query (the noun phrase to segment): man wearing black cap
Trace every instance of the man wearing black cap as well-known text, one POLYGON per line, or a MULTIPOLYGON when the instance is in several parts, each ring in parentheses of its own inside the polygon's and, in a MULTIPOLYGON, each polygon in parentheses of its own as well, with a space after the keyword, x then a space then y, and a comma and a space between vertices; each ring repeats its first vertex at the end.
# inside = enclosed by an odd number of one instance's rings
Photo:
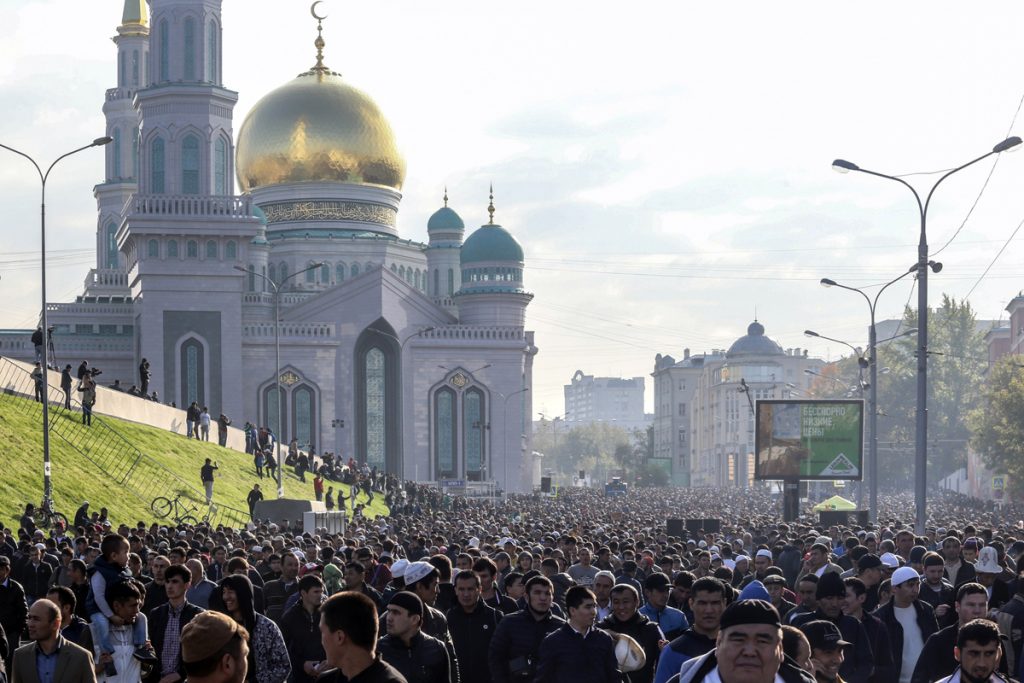
POLYGON ((679 679, 680 683, 708 683, 712 681, 723 683, 813 683, 814 678, 791 661, 785 659, 782 650, 782 632, 778 612, 765 600, 738 600, 730 605, 723 613, 715 649, 706 654, 683 663, 679 679))
POLYGON ((844 662, 844 649, 852 644, 842 639, 839 628, 832 621, 820 620, 814 620, 801 625, 801 630, 807 638, 811 649, 811 661, 814 668, 815 679, 817 683, 846 683, 840 675, 840 671, 844 662))
POLYGON ((388 605, 386 614, 388 633, 378 642, 378 650, 382 659, 390 664, 404 676, 409 683, 452 683, 452 665, 444 643, 421 632, 424 604, 416 594, 408 591, 402 591, 395 594, 388 605))
POLYGON ((846 595, 846 586, 837 572, 825 572, 820 578, 816 588, 817 609, 812 613, 799 615, 791 623, 798 628, 811 621, 824 620, 834 624, 842 634, 844 639, 851 645, 842 664, 841 673, 844 680, 848 683, 868 683, 873 669, 873 655, 869 639, 864 627, 858 620, 841 612, 846 595))

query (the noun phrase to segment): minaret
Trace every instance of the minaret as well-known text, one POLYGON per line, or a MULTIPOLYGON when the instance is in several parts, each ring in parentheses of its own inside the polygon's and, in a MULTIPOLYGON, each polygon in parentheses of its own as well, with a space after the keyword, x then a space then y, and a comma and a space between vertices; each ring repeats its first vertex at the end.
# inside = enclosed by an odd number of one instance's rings
MULTIPOLYGON (((105 172, 103 182, 94 187, 94 193, 98 204, 97 247, 97 270, 124 270, 124 261, 117 248, 116 234, 121 222, 121 211, 128 198, 137 188, 138 160, 139 117, 133 106, 133 99, 137 91, 146 86, 146 66, 149 44, 149 30, 146 0, 125 0, 121 23, 117 28, 117 35, 112 38, 118 50, 116 86, 107 90, 103 110, 106 122, 106 134, 114 141, 105 147, 105 172)), ((111 284, 119 278, 102 273, 90 285, 111 284)))
POLYGON ((225 196, 234 194, 232 111, 237 101, 237 93, 224 88, 222 82, 222 41, 221 0, 152 0, 151 53, 147 69, 149 87, 139 92, 136 103, 140 115, 141 136, 139 192, 143 195, 204 195, 225 196))
POLYGON ((494 223, 495 206, 492 186, 488 208, 489 221, 473 233, 465 242, 460 250, 461 285, 455 296, 461 323, 474 325, 523 327, 525 323, 525 311, 533 296, 524 289, 524 252, 517 240, 500 225, 494 223))
POLYGON ((427 227, 429 239, 429 245, 426 251, 428 266, 426 290, 431 299, 451 312, 456 312, 453 296, 458 291, 461 278, 460 267, 460 250, 462 246, 465 227, 462 219, 448 204, 447 187, 443 197, 444 205, 429 218, 427 227))

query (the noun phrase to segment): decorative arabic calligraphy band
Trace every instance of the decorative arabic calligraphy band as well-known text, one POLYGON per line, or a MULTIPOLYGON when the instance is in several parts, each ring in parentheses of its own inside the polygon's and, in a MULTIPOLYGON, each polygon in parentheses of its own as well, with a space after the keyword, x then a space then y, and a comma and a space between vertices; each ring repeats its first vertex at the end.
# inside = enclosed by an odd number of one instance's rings
POLYGON ((306 221, 344 221, 376 224, 392 227, 396 226, 397 214, 394 208, 377 205, 354 202, 328 201, 306 201, 302 202, 290 202, 270 204, 261 206, 269 224, 285 222, 306 221))

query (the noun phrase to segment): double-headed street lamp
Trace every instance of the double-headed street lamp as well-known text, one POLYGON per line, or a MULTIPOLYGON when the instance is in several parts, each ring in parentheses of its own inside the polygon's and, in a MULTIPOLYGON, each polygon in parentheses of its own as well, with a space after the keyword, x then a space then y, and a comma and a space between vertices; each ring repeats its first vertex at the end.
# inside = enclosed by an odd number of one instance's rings
MULTIPOLYGON (((870 480, 869 511, 870 518, 877 521, 878 469, 877 446, 877 346, 875 311, 879 295, 885 288, 901 279, 910 272, 916 271, 916 267, 883 286, 872 301, 862 290, 842 285, 826 278, 821 281, 824 286, 834 286, 855 291, 863 295, 869 304, 871 319, 869 330, 869 339, 868 356, 865 358, 861 350, 844 341, 825 336, 811 330, 806 330, 805 335, 824 339, 845 345, 853 351, 858 360, 860 396, 863 400, 865 386, 869 389, 868 400, 868 441, 869 445, 868 464, 868 479, 870 480), (862 372, 866 366, 869 370, 869 380, 865 383, 862 372)), ((884 342, 918 333, 917 329, 913 328, 880 341, 884 342)), ((862 502, 862 486, 858 491, 858 507, 862 502)), ((804 370, 810 374, 818 374, 809 369, 804 370)))
POLYGON ((841 159, 833 161, 833 169, 842 173, 855 171, 895 181, 905 186, 913 193, 919 210, 920 224, 917 270, 918 284, 918 328, 917 365, 917 396, 915 470, 916 532, 920 535, 924 534, 927 518, 927 386, 928 322, 928 269, 930 265, 926 232, 927 224, 927 213, 931 199, 937 187, 948 177, 992 155, 1016 148, 1022 143, 1021 138, 1015 136, 1006 139, 994 146, 991 151, 943 174, 932 186, 923 204, 917 190, 902 178, 861 168, 851 162, 841 159))
POLYGON ((277 454, 275 471, 277 475, 277 496, 279 500, 284 497, 283 478, 282 479, 283 462, 281 456, 281 443, 283 436, 283 404, 281 385, 280 338, 280 307, 279 296, 281 287, 288 281, 308 271, 322 267, 324 262, 318 262, 294 273, 277 282, 265 275, 241 266, 234 266, 234 269, 260 278, 271 286, 274 298, 275 340, 275 379, 278 414, 277 425, 278 432, 275 436, 277 454))
POLYGON ((52 162, 44 173, 39 165, 31 156, 1 143, 0 147, 26 158, 34 166, 41 182, 40 228, 41 242, 41 329, 43 334, 44 350, 42 361, 42 413, 44 473, 44 485, 43 506, 53 510, 50 455, 49 448, 48 402, 48 369, 46 349, 49 341, 49 333, 47 317, 46 272, 46 201, 46 183, 50 173, 57 163, 74 154, 90 148, 109 144, 113 138, 107 136, 96 139, 90 143, 62 155, 52 162))

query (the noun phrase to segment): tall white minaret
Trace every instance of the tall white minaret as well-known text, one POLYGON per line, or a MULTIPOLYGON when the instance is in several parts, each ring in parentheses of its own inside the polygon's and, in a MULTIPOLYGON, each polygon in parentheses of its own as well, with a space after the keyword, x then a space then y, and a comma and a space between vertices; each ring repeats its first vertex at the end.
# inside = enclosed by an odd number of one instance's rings
MULTIPOLYGON (((114 140, 105 147, 105 170, 103 182, 95 186, 94 191, 98 206, 97 243, 97 270, 124 270, 124 260, 118 253, 116 235, 122 219, 121 213, 127 199, 137 189, 139 160, 139 117, 133 106, 133 99, 137 91, 147 86, 146 69, 149 47, 149 31, 146 0, 125 0, 121 23, 117 28, 117 35, 112 38, 118 49, 116 73, 116 86, 107 90, 103 110, 106 122, 106 134, 114 140)), ((113 284, 114 280, 99 273, 100 281, 91 284, 113 284)))
POLYGON ((136 102, 140 116, 142 144, 139 192, 144 195, 234 195, 234 161, 232 115, 238 94, 222 86, 222 37, 221 0, 152 0, 150 55, 148 62, 149 87, 139 93, 136 102))

